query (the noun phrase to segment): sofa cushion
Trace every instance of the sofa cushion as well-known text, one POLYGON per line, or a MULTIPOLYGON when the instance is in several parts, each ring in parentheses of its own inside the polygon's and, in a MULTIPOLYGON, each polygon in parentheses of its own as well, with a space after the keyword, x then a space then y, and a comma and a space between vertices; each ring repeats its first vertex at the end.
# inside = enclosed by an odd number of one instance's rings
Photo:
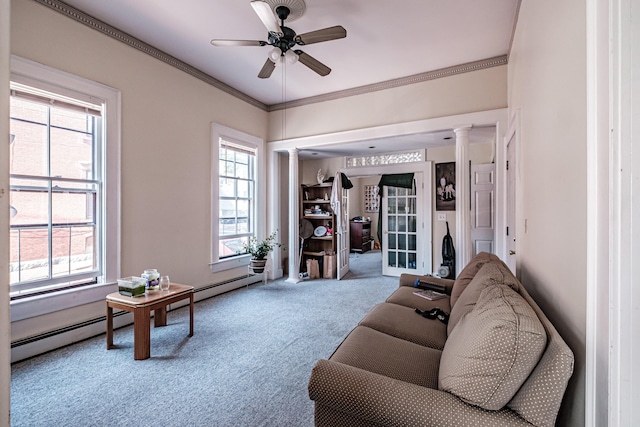
POLYGON ((435 285, 435 287, 444 287, 444 293, 450 295, 453 287, 454 281, 453 279, 448 279, 427 275, 418 275, 406 273, 401 273, 399 281, 399 286, 416 287, 415 284, 416 280, 423 282, 421 286, 431 285, 435 285))
POLYGON ((462 317, 446 341, 441 360, 439 375, 439 389, 456 395, 466 402, 488 410, 497 410, 505 406, 520 388, 535 367, 545 349, 547 338, 544 328, 531 306, 516 292, 506 285, 495 283, 485 286, 473 309, 462 317))
POLYGON ((488 262, 498 258, 494 255, 486 252, 481 252, 474 256, 471 260, 462 270, 456 278, 451 293, 451 299, 450 303, 452 308, 456 305, 455 304, 460 296, 481 268, 488 262))
POLYGON ((435 319, 428 319, 417 314, 414 309, 400 305, 389 303, 381 303, 376 306, 363 318, 359 324, 376 330, 392 336, 425 346, 437 349, 442 350, 447 337, 446 325, 435 319))
POLYGON ((357 326, 338 347, 329 360, 334 361, 399 380, 430 388, 437 389, 438 383, 438 374, 441 351, 420 345, 394 337, 364 326, 357 326))
POLYGON ((413 294, 414 292, 422 290, 421 289, 413 287, 402 286, 395 290, 386 300, 386 302, 400 305, 414 309, 417 308, 424 311, 428 311, 437 307, 448 313, 449 313, 451 309, 449 296, 436 300, 429 300, 413 294))
POLYGON ((494 284, 506 284, 514 290, 519 292, 520 286, 518 281, 509 270, 507 266, 498 259, 485 262, 466 288, 464 293, 461 294, 455 306, 452 307, 447 328, 448 334, 450 334, 464 314, 468 313, 473 309, 481 293, 487 285, 494 284))

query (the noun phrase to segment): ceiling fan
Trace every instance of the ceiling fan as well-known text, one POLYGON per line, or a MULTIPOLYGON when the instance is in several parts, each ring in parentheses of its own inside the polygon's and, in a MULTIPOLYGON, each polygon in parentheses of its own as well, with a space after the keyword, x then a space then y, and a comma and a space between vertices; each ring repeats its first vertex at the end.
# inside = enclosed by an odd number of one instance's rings
POLYGON ((299 60, 303 64, 321 76, 325 76, 332 72, 330 68, 310 55, 298 49, 293 49, 297 44, 302 46, 346 37, 346 30, 341 26, 335 26, 302 34, 298 34, 292 29, 284 25, 291 12, 289 7, 280 5, 275 8, 276 17, 273 13, 271 7, 265 0, 253 0, 250 4, 268 31, 268 41, 240 40, 225 40, 217 39, 211 40, 211 44, 215 46, 274 46, 258 75, 259 78, 269 78, 275 68, 277 62, 282 59, 292 64, 299 60))

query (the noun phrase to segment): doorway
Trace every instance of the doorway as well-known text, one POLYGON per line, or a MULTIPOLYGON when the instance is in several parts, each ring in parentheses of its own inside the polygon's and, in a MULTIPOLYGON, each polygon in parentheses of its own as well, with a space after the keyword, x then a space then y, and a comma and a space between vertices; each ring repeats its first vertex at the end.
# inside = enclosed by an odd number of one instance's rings
MULTIPOLYGON (((340 170, 353 180, 355 186, 364 187, 364 183, 379 182, 381 174, 395 174, 414 173, 414 189, 407 189, 385 186, 384 195, 380 204, 380 212, 372 212, 356 211, 354 207, 361 206, 364 192, 361 188, 349 190, 350 219, 356 216, 369 217, 371 221, 371 234, 379 243, 381 248, 380 252, 372 251, 380 256, 380 275, 398 276, 404 272, 415 274, 428 274, 432 272, 432 199, 431 195, 432 161, 420 162, 369 167, 345 168, 340 170), (376 235, 378 221, 382 221, 382 242, 376 235)), ((351 253, 351 262, 357 262, 359 254, 351 253)))
POLYGON ((422 182, 423 180, 422 173, 414 174, 412 188, 390 187, 385 186, 383 191, 381 220, 382 224, 382 274, 388 276, 395 276, 399 277, 402 273, 419 274, 419 267, 424 265, 424 252, 419 250, 424 245, 420 245, 424 237, 424 227, 419 225, 419 220, 424 215, 423 208, 424 191, 416 191, 423 188, 422 182))
MULTIPOLYGON (((472 127, 470 134, 470 148, 477 142, 489 139, 502 141, 506 129, 504 125, 507 121, 507 108, 491 110, 362 128, 340 131, 319 132, 308 136, 302 136, 284 140, 270 141, 266 144, 268 169, 271 194, 281 196, 271 198, 268 221, 272 229, 290 230, 286 238, 290 246, 297 247, 298 220, 295 216, 298 204, 290 201, 298 199, 293 193, 298 191, 301 180, 315 181, 314 177, 304 177, 304 171, 300 174, 297 162, 302 152, 305 160, 314 158, 318 161, 331 158, 342 158, 360 153, 364 155, 379 153, 385 147, 407 150, 425 149, 438 151, 451 143, 446 141, 452 139, 451 130, 463 123, 472 127), (288 179, 286 163, 278 158, 280 153, 288 155, 288 179), (283 183, 288 182, 289 188, 288 194, 282 193, 283 183)), ((386 166, 376 166, 344 167, 345 161, 337 167, 332 167, 331 171, 340 171, 351 177, 357 176, 380 175, 382 167, 400 167, 399 173, 407 172, 407 168, 423 162, 386 166)), ((503 173, 499 170, 497 181, 496 198, 500 202, 496 214, 496 224, 499 230, 504 230, 503 173)), ((438 265, 440 261, 432 257, 439 252, 433 240, 427 249, 429 265, 425 264, 425 271, 431 273, 433 264, 438 265)), ((504 233, 499 233, 500 238, 496 240, 496 253, 503 253, 505 248, 504 233)), ((429 232, 429 240, 441 230, 440 223, 433 225, 429 232)), ((434 162, 444 161, 444 152, 429 158, 434 162)), ((432 212, 426 212, 425 223, 432 223, 432 212)), ((291 270, 295 269, 295 260, 291 259, 287 262, 291 270)), ((497 153, 501 165, 504 160, 502 150, 497 153)), ((290 273, 290 281, 294 282, 298 279, 290 273)), ((280 258, 273 260, 278 264, 280 258)))

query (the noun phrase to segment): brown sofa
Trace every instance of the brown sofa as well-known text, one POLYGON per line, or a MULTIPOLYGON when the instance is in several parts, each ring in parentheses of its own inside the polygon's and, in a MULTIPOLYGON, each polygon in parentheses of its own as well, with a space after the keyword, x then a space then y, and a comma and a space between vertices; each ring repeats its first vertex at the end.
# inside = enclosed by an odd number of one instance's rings
POLYGON ((549 321, 502 261, 494 255, 481 252, 466 266, 455 281, 422 276, 422 280, 445 284, 448 297, 433 301, 414 295, 414 281, 419 276, 401 275, 399 288, 386 301, 373 308, 349 334, 328 360, 319 360, 313 369, 309 383, 309 396, 315 403, 315 426, 516 426, 520 425, 553 426, 574 364, 573 354, 549 321), (415 309, 429 311, 436 307, 450 314, 448 324, 419 315, 415 309))

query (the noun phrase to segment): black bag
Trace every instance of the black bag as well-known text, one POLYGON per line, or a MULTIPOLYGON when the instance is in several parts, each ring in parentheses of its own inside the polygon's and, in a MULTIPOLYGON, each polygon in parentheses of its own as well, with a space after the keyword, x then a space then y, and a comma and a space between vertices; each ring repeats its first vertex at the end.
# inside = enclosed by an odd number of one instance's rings
POLYGON ((441 273, 446 271, 442 267, 446 267, 448 270, 448 275, 439 274, 443 277, 449 279, 455 279, 455 250, 452 237, 450 234, 449 228, 448 221, 446 222, 447 230, 447 234, 444 236, 442 244, 442 257, 443 261, 441 266, 441 273))

